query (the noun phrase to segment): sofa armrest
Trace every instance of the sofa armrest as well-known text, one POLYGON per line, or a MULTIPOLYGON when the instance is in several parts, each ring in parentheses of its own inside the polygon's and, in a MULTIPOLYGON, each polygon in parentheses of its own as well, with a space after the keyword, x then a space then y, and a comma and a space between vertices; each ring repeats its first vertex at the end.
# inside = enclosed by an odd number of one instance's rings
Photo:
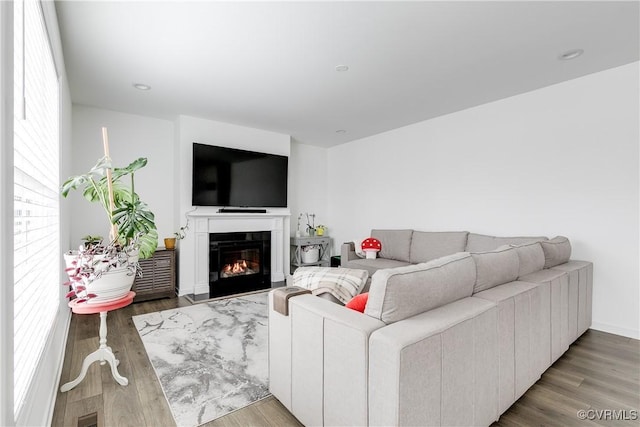
POLYGON ((346 262, 359 258, 355 251, 355 247, 354 242, 346 242, 341 245, 341 265, 346 268, 346 262))
POLYGON ((360 333, 368 338, 373 331, 385 326, 384 322, 364 314, 310 294, 306 294, 290 299, 291 308, 297 311, 305 311, 321 317, 326 321, 331 321, 346 328, 352 329, 360 333))
POLYGON ((367 425, 367 389, 369 338, 372 332, 386 325, 382 321, 309 294, 292 297, 289 301, 289 316, 284 316, 269 307, 269 321, 270 343, 269 349, 270 391, 305 425, 367 425))
POLYGON ((468 297, 415 316, 396 322, 374 332, 370 337, 369 394, 369 425, 489 425, 498 418, 498 361, 497 308, 493 303, 476 298, 468 297))

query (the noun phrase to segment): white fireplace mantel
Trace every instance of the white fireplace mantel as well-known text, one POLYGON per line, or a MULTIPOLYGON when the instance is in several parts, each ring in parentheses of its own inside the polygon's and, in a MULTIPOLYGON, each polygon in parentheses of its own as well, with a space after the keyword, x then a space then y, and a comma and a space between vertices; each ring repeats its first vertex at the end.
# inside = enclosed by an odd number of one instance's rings
POLYGON ((191 294, 195 295, 208 294, 209 290, 209 233, 271 231, 271 283, 284 281, 286 276, 289 272, 289 257, 290 211, 283 209, 275 209, 266 213, 220 213, 215 209, 200 208, 187 214, 192 224, 181 248, 180 295, 191 294))

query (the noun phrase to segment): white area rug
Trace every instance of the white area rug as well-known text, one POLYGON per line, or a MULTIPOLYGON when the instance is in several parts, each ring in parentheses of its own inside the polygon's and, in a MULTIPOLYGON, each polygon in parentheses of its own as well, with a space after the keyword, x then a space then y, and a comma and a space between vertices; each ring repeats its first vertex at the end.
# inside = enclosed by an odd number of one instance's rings
POLYGON ((196 426, 222 416, 268 396, 268 318, 267 305, 268 293, 255 294, 211 302, 132 317, 161 385, 178 426, 196 426))

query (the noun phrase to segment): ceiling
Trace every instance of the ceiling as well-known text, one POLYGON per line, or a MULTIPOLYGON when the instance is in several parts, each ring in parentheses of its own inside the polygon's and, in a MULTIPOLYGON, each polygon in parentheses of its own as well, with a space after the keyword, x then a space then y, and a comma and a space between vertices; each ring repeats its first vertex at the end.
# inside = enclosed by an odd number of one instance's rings
POLYGON ((56 1, 56 7, 73 103, 167 119, 183 114, 288 134, 302 143, 328 147, 639 60, 639 2, 481 2, 222 2, 148 1, 136 2, 56 1), (579 47, 585 54, 573 60, 558 60, 559 54, 579 47), (133 83, 145 83, 153 89, 146 91, 135 90, 133 83), (348 71, 336 72, 337 65, 348 65, 348 71))

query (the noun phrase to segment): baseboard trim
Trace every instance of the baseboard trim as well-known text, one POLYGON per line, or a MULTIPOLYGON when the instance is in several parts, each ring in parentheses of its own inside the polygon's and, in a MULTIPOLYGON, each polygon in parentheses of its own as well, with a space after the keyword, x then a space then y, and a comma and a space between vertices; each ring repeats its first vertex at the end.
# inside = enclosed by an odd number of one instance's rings
POLYGON ((640 339, 640 330, 620 327, 613 325, 597 322, 593 322, 590 329, 592 329, 613 334, 635 339, 640 339))

